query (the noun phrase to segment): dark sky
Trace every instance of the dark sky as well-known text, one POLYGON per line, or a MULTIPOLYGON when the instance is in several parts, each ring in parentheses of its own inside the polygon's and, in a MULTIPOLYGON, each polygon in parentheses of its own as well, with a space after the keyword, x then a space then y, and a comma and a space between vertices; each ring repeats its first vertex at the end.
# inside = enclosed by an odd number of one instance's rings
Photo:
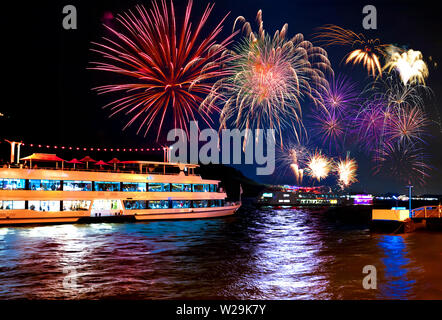
MULTIPOLYGON (((0 134, 2 138, 19 139, 29 143, 54 144, 63 145, 152 147, 157 145, 154 135, 136 135, 136 127, 121 131, 125 120, 120 117, 108 118, 109 112, 101 109, 107 98, 99 97, 90 89, 104 82, 103 75, 87 69, 88 64, 95 56, 89 51, 91 41, 98 41, 105 33, 100 21, 104 13, 109 11, 115 15, 141 3, 149 7, 150 1, 91 0, 87 1, 15 1, 2 4, 0 24, 2 28, 2 93, 3 102, 0 110, 5 116, 0 119, 0 134), (75 5, 78 11, 78 30, 64 30, 62 26, 62 7, 68 4, 75 5)), ((246 0, 217 0, 209 22, 212 27, 223 16, 230 11, 222 36, 228 36, 236 16, 243 15, 250 21, 254 21, 258 9, 262 9, 266 29, 271 35, 285 23, 289 23, 289 34, 302 33, 310 40, 316 28, 325 24, 335 24, 358 32, 363 32, 369 37, 378 37, 385 43, 392 43, 422 51, 425 58, 432 56, 434 61, 442 62, 441 24, 442 4, 420 1, 372 1, 368 2, 344 1, 246 0), (378 30, 365 31, 362 27, 362 7, 367 4, 375 4, 378 14, 378 30)), ((433 168, 426 186, 417 190, 422 193, 442 193, 442 138, 440 127, 436 124, 431 127, 431 135, 428 139, 427 151, 431 156, 428 162, 433 168)), ((403 185, 388 177, 372 176, 370 164, 364 155, 352 150, 360 165, 358 173, 360 182, 354 185, 353 189, 371 192, 404 191, 403 185)), ((366 74, 361 68, 344 66, 341 61, 346 52, 344 48, 329 48, 328 52, 335 72, 344 72, 360 83, 362 89, 366 83, 366 74)), ((442 77, 438 69, 430 67, 430 76, 427 83, 434 92, 433 104, 426 106, 432 119, 438 121, 442 91, 442 77)), ((281 182, 294 183, 290 174, 281 174, 263 179, 254 176, 255 167, 240 167, 247 176, 268 183, 273 182, 277 176, 281 182)), ((195 0, 193 18, 201 12, 207 1, 195 0)), ((3 158, 7 158, 9 149, 7 144, 1 142, 0 147, 3 158)), ((176 12, 182 12, 187 1, 176 0, 176 12)), ((96 155, 105 160, 119 154, 96 155)), ((24 148, 24 154, 30 153, 37 150, 24 148)))

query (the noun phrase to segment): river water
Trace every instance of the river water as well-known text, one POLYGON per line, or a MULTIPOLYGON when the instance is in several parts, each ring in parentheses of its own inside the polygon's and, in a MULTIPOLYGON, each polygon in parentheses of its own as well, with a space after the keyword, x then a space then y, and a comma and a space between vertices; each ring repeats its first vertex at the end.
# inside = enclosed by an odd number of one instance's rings
POLYGON ((98 299, 107 298, 130 299, 442 299, 442 233, 421 232, 399 235, 374 234, 364 225, 348 225, 329 220, 319 211, 287 209, 245 209, 235 216, 208 220, 160 221, 137 223, 110 223, 0 228, 0 299, 98 299), (363 267, 373 265, 377 271, 377 289, 363 289, 363 267))

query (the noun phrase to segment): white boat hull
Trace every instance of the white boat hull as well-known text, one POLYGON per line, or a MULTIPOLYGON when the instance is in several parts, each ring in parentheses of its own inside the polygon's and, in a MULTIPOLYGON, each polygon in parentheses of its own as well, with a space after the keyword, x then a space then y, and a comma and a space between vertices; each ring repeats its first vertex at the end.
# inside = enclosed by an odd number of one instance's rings
POLYGON ((75 212, 68 212, 64 211, 56 212, 38 212, 30 210, 20 210, 8 211, 0 213, 0 225, 40 224, 61 223, 75 223, 84 220, 88 222, 100 221, 105 218, 111 221, 113 217, 116 220, 124 219, 129 220, 132 218, 137 221, 150 220, 188 219, 212 218, 233 215, 239 209, 240 204, 230 206, 207 208, 170 209, 125 210, 123 213, 117 213, 113 216, 100 216, 96 217, 92 216, 89 211, 75 212))

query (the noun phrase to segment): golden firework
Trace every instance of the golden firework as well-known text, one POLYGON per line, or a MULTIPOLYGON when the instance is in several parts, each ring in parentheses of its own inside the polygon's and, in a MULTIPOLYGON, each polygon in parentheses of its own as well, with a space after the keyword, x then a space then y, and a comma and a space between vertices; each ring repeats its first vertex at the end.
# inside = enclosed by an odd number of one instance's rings
POLYGON ((389 46, 386 51, 388 56, 386 63, 384 67, 389 73, 393 70, 397 70, 404 85, 410 84, 416 82, 416 83, 425 84, 425 78, 428 78, 429 73, 427 65, 423 59, 423 55, 420 51, 416 51, 411 49, 407 51, 404 51, 394 46, 389 46))
POLYGON ((367 69, 368 73, 375 77, 377 73, 381 76, 382 70, 379 57, 384 54, 384 50, 387 45, 381 44, 379 39, 368 39, 361 33, 357 34, 351 30, 345 29, 336 25, 327 25, 318 29, 322 31, 315 36, 324 46, 339 45, 352 47, 352 51, 347 54, 345 60, 346 64, 352 63, 353 65, 362 64, 367 69))

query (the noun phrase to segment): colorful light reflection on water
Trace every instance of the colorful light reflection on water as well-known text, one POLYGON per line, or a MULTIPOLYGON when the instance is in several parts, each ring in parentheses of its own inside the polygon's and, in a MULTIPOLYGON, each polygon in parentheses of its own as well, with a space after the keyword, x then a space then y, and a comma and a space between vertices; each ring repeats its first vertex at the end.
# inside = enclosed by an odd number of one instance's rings
POLYGON ((207 220, 179 221, 160 221, 147 223, 70 225, 0 228, 0 298, 69 299, 131 298, 136 299, 177 299, 181 298, 204 299, 222 298, 239 299, 407 299, 442 298, 442 277, 439 272, 442 261, 440 246, 442 233, 418 233, 403 235, 372 235, 365 226, 346 226, 326 219, 322 213, 287 209, 274 210, 264 209, 244 211, 235 217, 207 220), (378 290, 365 290, 362 286, 364 265, 374 265, 378 271, 378 290), (64 289, 65 267, 75 267, 77 285, 76 289, 64 289))

